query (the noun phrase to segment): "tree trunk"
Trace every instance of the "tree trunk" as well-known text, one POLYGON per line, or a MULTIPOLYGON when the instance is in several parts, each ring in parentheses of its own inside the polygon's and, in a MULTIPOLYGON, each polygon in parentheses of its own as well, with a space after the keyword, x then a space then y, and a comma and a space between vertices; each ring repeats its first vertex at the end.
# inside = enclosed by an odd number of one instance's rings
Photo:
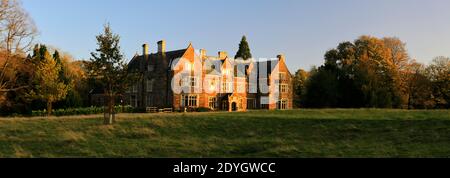
POLYGON ((114 123, 115 122, 114 111, 114 98, 112 94, 109 94, 107 100, 108 98, 107 102, 108 102, 107 110, 105 114, 104 122, 106 125, 110 125, 114 123), (106 115, 107 113, 107 117, 106 115))
POLYGON ((52 102, 51 101, 47 101, 47 116, 51 116, 52 110, 52 102))

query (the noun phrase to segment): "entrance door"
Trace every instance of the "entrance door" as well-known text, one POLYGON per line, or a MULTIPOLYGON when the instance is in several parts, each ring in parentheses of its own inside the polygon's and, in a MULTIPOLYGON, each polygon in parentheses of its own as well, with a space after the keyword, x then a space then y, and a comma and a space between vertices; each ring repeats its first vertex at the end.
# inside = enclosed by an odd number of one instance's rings
POLYGON ((237 105, 236 101, 235 103, 234 101, 232 104, 232 111, 237 111, 238 110, 237 105))

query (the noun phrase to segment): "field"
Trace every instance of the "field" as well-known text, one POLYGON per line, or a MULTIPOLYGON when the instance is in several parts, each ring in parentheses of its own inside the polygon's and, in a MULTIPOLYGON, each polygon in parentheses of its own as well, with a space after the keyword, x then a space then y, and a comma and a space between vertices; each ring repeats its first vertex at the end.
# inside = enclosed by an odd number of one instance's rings
POLYGON ((102 125, 101 115, 52 118, 0 118, 0 157, 150 157, 154 158, 177 157, 304 157, 444 157, 450 157, 450 110, 428 111, 383 110, 373 109, 326 109, 321 110, 259 111, 255 111, 243 113, 222 113, 124 114, 118 115, 118 122, 112 126, 102 125))

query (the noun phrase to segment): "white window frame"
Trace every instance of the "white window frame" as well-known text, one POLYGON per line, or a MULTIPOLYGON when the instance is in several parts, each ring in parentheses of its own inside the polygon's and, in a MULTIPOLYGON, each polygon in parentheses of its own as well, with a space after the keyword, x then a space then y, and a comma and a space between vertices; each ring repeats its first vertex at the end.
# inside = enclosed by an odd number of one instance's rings
POLYGON ((180 105, 181 107, 198 107, 199 105, 199 95, 181 95, 180 105), (187 100, 187 106, 186 105, 186 98, 187 100))
POLYGON ((197 87, 198 82, 197 77, 195 77, 191 76, 190 78, 189 76, 189 86, 192 87, 197 87))
POLYGON ((277 109, 282 110, 287 110, 288 108, 289 100, 287 99, 281 99, 277 104, 277 109))
POLYGON ((211 98, 211 95, 208 99, 208 106, 209 108, 214 110, 215 109, 217 108, 217 97, 213 96, 211 98))
POLYGON ((288 93, 289 91, 289 85, 287 84, 280 84, 280 92, 283 93, 288 93))

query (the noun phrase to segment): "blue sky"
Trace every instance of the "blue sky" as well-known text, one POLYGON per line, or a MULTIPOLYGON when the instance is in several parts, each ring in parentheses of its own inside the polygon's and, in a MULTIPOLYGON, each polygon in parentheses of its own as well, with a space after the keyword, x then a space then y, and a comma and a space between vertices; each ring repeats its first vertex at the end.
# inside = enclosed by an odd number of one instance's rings
POLYGON ((205 48, 209 55, 216 55, 219 50, 228 51, 233 57, 243 34, 247 36, 254 57, 270 58, 282 53, 286 55, 288 65, 292 73, 299 68, 309 69, 312 65, 322 65, 324 53, 343 41, 352 41, 362 35, 370 35, 378 37, 395 36, 407 43, 407 47, 411 56, 421 62, 428 63, 434 56, 450 56, 450 1, 446 0, 188 0, 43 0, 23 0, 23 4, 38 26, 40 33, 38 41, 50 45, 55 46, 71 54, 78 59, 88 59, 96 47, 95 36, 101 32, 103 24, 109 22, 115 33, 121 34, 121 47, 128 60, 137 52, 141 53, 141 45, 148 42, 152 51, 156 51, 156 42, 161 39, 167 40, 167 50, 184 49, 191 41, 195 48, 205 48))

